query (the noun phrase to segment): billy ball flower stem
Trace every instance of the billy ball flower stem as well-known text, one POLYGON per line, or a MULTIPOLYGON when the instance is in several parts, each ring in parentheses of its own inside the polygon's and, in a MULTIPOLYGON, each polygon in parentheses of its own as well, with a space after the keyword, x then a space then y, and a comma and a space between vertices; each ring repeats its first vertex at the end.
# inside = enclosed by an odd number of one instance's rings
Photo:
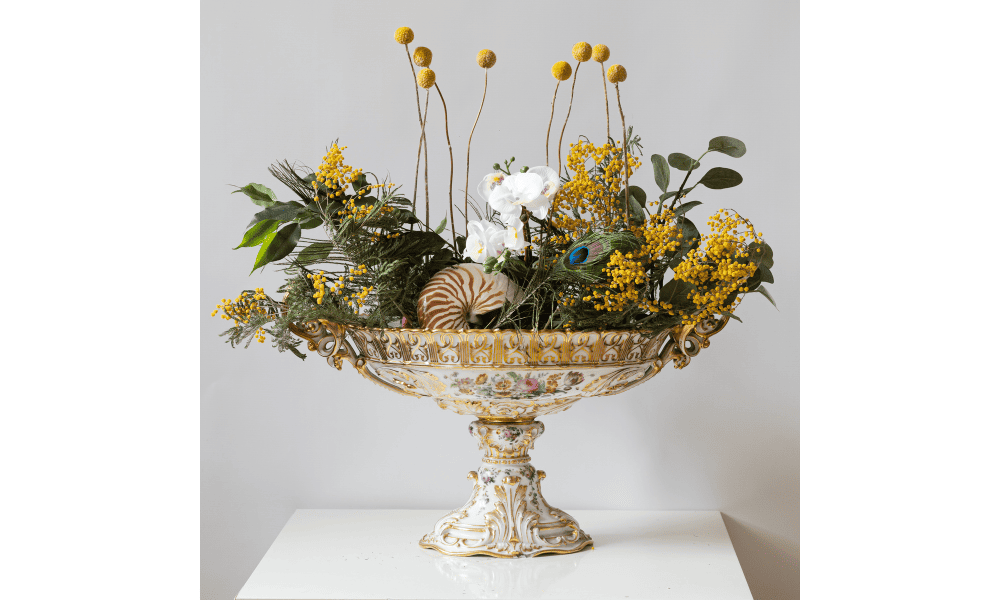
POLYGON ((573 81, 571 87, 571 95, 566 118, 560 134, 558 149, 559 166, 556 172, 562 172, 561 152, 563 136, 571 113, 577 75, 579 71, 580 64, 589 60, 592 54, 592 48, 587 42, 578 42, 573 48, 572 52, 574 57, 578 62, 573 75, 573 81))
POLYGON ((568 63, 564 61, 559 61, 554 64, 551 70, 553 76, 557 79, 557 83, 553 97, 549 123, 546 138, 546 166, 550 166, 549 155, 549 142, 552 122, 554 115, 554 108, 560 82, 568 79, 572 71, 572 69, 568 63))
POLYGON ((452 148, 448 127, 447 107, 441 91, 436 82, 433 85, 437 91, 442 102, 444 114, 445 124, 446 140, 448 145, 450 161, 449 186, 449 204, 451 227, 453 239, 453 245, 457 249, 457 240, 455 232, 455 228, 453 194, 453 178, 454 164, 452 148))
MULTIPOLYGON (((421 146, 423 147, 424 156, 425 174, 425 228, 430 232, 429 205, 429 194, 427 182, 427 174, 428 170, 427 163, 426 130, 425 125, 427 117, 427 109, 429 102, 429 89, 426 94, 425 104, 423 116, 420 115, 419 98, 419 92, 417 97, 418 117, 421 123, 421 134, 418 146, 417 160, 413 201, 414 205, 414 212, 416 212, 419 171, 421 146)), ((433 57, 432 51, 425 47, 417 47, 413 54, 413 62, 418 66, 425 68, 429 68, 433 57)), ((415 74, 414 78, 419 91, 419 85, 415 74)))
MULTIPOLYGON (((409 51, 408 44, 414 40, 414 32, 408 27, 400 27, 394 33, 394 38, 397 43, 404 45, 410 66, 414 81, 418 120, 421 125, 421 137, 419 141, 420 145, 424 144, 423 127, 423 120, 420 113, 419 92, 419 88, 413 58, 409 51)), ((419 175, 420 148, 418 145, 417 161, 415 171, 415 178, 413 199, 415 211, 416 207, 417 183, 419 175)), ((428 67, 430 61, 428 57, 427 64, 421 66, 428 67)))
POLYGON ((611 138, 610 133, 610 127, 609 106, 607 90, 607 83, 605 69, 602 64, 610 58, 610 50, 605 44, 599 44, 593 48, 593 57, 596 63, 599 64, 602 70, 602 81, 603 85, 606 109, 607 140, 611 138))
POLYGON ((480 117, 485 100, 488 84, 488 70, 495 65, 496 59, 495 52, 485 49, 480 51, 477 57, 477 62, 484 70, 484 91, 481 105, 468 140, 466 177, 464 191, 465 202, 464 200, 466 227, 466 236, 468 236, 468 224, 469 220, 468 201, 469 196, 468 185, 470 167, 471 147, 471 140, 480 117))
MULTIPOLYGON (((423 120, 421 115, 419 97, 419 87, 417 81, 416 73, 412 57, 408 48, 408 44, 404 44, 413 76, 415 91, 418 121, 420 124, 423 132, 423 120)), ((418 146, 417 160, 415 172, 414 195, 413 194, 414 204, 416 203, 417 183, 419 174, 420 154, 420 149, 418 146)), ((420 143, 421 145, 423 142, 423 134, 422 132, 420 143)))
MULTIPOLYGON (((425 91, 425 102, 421 134, 421 143, 423 147, 424 159, 425 198, 425 225, 428 231, 430 231, 429 200, 428 165, 427 151, 427 147, 425 131, 428 113, 429 101, 429 90, 425 91)), ((418 161, 419 159, 420 148, 418 146, 418 161)), ((414 198, 414 206, 416 203, 416 198, 414 198)))
POLYGON ((625 177, 625 196, 624 194, 626 224, 628 223, 630 215, 630 195, 629 182, 628 143, 626 131, 625 120, 620 98, 619 83, 624 81, 627 77, 627 73, 624 67, 616 64, 611 66, 608 70, 607 75, 607 79, 615 85, 616 96, 622 121, 623 133, 622 143, 623 165, 625 177))

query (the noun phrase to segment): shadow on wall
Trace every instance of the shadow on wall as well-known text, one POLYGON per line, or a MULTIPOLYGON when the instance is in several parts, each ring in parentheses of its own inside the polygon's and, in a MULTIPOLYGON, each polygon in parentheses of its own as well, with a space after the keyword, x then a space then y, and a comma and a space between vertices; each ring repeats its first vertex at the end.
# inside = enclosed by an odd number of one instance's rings
POLYGON ((751 592, 755 600, 798 600, 800 596, 799 563, 799 551, 796 542, 766 533, 734 518, 726 513, 721 514, 739 560, 751 592))

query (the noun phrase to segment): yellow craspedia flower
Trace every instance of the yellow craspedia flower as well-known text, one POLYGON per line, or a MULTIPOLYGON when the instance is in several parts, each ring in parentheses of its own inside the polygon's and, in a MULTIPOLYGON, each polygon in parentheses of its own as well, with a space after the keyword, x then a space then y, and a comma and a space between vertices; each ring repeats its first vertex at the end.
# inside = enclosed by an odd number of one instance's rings
POLYGON ((433 70, 424 67, 418 74, 418 84, 423 88, 428 89, 435 86, 436 76, 433 70))
POLYGON ((557 80, 564 81, 568 79, 572 74, 572 67, 567 61, 558 61, 552 67, 552 74, 557 80))
POLYGON ((484 49, 477 54, 477 62, 480 67, 488 69, 495 65, 496 61, 496 55, 492 50, 484 49))
POLYGON ((625 81, 627 77, 626 69, 620 64, 610 66, 607 72, 607 80, 612 83, 617 83, 625 81))
POLYGON ((415 49, 413 55, 414 63, 418 66, 426 68, 430 66, 432 59, 432 52, 427 48, 422 46, 415 49))
POLYGON ((413 41, 414 37, 413 31, 408 27, 399 27, 395 32, 394 37, 397 42, 401 44, 407 44, 413 41))
POLYGON ((603 44, 599 44, 593 48, 593 59, 597 62, 602 63, 608 60, 610 56, 610 52, 609 47, 603 44))
POLYGON ((580 62, 587 62, 591 57, 592 53, 592 49, 591 45, 585 42, 580 42, 575 44, 572 51, 573 57, 580 62))

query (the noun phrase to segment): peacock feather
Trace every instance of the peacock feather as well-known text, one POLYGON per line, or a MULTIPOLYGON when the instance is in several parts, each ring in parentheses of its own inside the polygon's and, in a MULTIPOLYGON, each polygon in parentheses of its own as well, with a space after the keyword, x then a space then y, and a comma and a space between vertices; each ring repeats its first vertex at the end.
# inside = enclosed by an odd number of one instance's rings
POLYGON ((558 260, 552 271, 552 278, 567 280, 575 280, 581 283, 594 283, 605 278, 603 271, 615 249, 625 253, 638 249, 641 245, 640 241, 632 232, 624 231, 623 232, 601 233, 588 232, 573 244, 558 260))

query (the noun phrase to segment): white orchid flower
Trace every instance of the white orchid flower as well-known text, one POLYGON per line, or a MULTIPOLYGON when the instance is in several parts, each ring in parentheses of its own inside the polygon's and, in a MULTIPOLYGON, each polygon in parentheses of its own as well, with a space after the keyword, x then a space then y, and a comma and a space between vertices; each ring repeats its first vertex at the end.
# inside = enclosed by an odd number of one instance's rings
POLYGON ((508 226, 506 229, 503 241, 504 246, 509 249, 516 252, 524 249, 528 244, 526 240, 524 239, 523 230, 519 221, 517 226, 508 226))
POLYGON ((503 252, 504 246, 505 231, 497 225, 487 221, 470 221, 468 225, 468 235, 463 256, 471 258, 476 262, 482 264, 490 257, 497 257, 503 252))
POLYGON ((478 186, 478 192, 480 196, 484 201, 488 201, 493 190, 503 182, 506 176, 502 173, 498 172, 492 172, 487 174, 478 186))
POLYGON ((539 175, 543 181, 542 195, 548 200, 548 205, 550 206, 561 186, 559 179, 558 173, 554 170, 546 166, 540 166, 529 169, 526 173, 533 173, 539 175))
MULTIPOLYGON (((502 221, 509 226, 518 226, 522 207, 540 219, 545 218, 553 198, 559 187, 557 172, 547 167, 536 167, 524 173, 516 173, 502 178, 498 184, 493 186, 487 200, 491 207, 499 213, 502 221)), ((484 186, 480 185, 480 192, 484 191, 484 186)))

